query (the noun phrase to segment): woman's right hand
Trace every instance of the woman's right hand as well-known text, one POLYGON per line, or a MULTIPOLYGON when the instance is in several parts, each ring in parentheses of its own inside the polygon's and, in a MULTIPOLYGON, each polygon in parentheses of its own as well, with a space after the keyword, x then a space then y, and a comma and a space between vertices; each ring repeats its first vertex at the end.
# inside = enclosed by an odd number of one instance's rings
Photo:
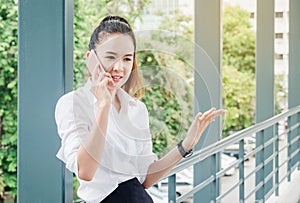
POLYGON ((102 71, 99 72, 99 70, 104 70, 103 68, 99 67, 97 68, 95 68, 95 70, 91 75, 91 80, 92 84, 91 91, 96 98, 100 106, 105 105, 110 105, 114 96, 116 91, 116 87, 114 81, 113 81, 111 76, 110 73, 102 71))

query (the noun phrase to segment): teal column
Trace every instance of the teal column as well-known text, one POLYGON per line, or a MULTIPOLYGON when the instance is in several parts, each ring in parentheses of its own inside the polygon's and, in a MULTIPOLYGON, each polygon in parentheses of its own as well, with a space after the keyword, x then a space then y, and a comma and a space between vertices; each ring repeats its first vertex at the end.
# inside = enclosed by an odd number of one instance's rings
POLYGON ((57 134, 56 126, 54 118, 54 111, 56 103, 59 97, 66 92, 72 90, 73 73, 73 0, 23 0, 19 2, 19 40, 18 105, 18 203, 25 203, 31 202, 50 203, 72 202, 72 174, 67 172, 63 164, 56 158, 56 154, 60 146, 60 139, 57 134))
MULTIPOLYGON (((289 45, 289 64, 288 87, 288 105, 289 109, 300 105, 300 95, 299 91, 300 83, 300 59, 299 55, 300 51, 300 26, 299 22, 300 14, 300 0, 290 0, 289 5, 289 45)), ((292 155, 296 150, 300 148, 300 140, 291 145, 288 150, 288 156, 292 155)), ((300 162, 300 152, 298 155, 291 159, 288 164, 290 170, 295 164, 300 162)), ((296 136, 300 136, 296 129, 289 134, 288 140, 291 142, 296 136)), ((289 125, 293 126, 298 122, 300 122, 297 118, 297 115, 290 117, 289 125)))
MULTIPOLYGON (((222 1, 194 0, 195 8, 195 74, 194 91, 195 97, 194 108, 195 114, 199 112, 204 112, 212 107, 221 108, 222 104, 222 92, 221 83, 222 85, 221 68, 222 63, 221 60, 222 56, 221 47, 222 40, 221 39, 221 31, 222 1)), ((220 169, 220 164, 219 153, 202 161, 194 166, 194 186, 202 182, 202 181, 215 174, 220 169)), ((219 118, 209 126, 200 139, 199 143, 196 145, 195 150, 198 150, 221 139, 221 119, 219 118)), ((209 203, 215 201, 220 192, 220 184, 219 180, 217 180, 195 194, 194 195, 194 202, 209 203)))
MULTIPOLYGON (((256 123, 266 120, 274 115, 274 0, 257 0, 257 24, 256 47, 256 123)), ((263 181, 264 185, 256 193, 256 200, 262 200, 264 203, 264 196, 273 188, 273 178, 266 182, 264 180, 273 170, 273 160, 256 173, 256 185, 263 181)), ((256 167, 273 154, 273 143, 256 154, 256 167)), ((257 134, 256 144, 258 147, 273 137, 274 132, 273 127, 266 129, 261 133, 257 134)))
POLYGON ((168 199, 170 203, 175 203, 176 201, 176 174, 169 176, 168 179, 168 199))

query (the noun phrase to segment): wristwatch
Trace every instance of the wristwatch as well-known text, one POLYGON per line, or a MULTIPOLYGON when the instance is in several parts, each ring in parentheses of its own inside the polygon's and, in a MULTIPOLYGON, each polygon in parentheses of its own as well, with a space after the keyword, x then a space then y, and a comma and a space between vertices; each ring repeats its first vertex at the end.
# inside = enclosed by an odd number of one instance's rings
POLYGON ((193 153, 192 149, 186 152, 183 147, 182 144, 183 140, 182 140, 177 144, 178 150, 184 159, 185 158, 190 157, 193 153))

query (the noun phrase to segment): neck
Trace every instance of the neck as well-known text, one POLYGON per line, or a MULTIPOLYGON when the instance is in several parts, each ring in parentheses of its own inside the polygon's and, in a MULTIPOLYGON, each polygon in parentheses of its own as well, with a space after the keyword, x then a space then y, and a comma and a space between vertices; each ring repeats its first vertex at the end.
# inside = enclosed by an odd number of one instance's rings
POLYGON ((121 104, 119 99, 117 95, 116 94, 113 96, 112 103, 117 110, 119 112, 121 108, 121 104))

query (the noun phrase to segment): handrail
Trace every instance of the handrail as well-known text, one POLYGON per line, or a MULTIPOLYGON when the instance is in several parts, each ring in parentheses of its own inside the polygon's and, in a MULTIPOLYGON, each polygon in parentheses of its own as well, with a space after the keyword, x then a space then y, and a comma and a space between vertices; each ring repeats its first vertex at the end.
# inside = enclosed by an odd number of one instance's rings
MULTIPOLYGON (((197 151, 188 159, 183 160, 166 175, 161 178, 161 180, 173 176, 180 171, 193 165, 211 156, 214 156, 233 144, 239 143, 239 158, 224 169, 216 171, 216 173, 204 180, 198 184, 193 186, 193 188, 186 193, 176 198, 173 196, 176 189, 176 181, 169 183, 171 187, 169 193, 170 202, 180 202, 190 196, 202 189, 214 181, 218 180, 224 176, 224 175, 229 169, 238 165, 240 174, 240 180, 224 192, 220 194, 216 197, 216 202, 222 201, 222 199, 234 190, 234 188, 239 187, 240 197, 239 195, 240 201, 246 200, 260 189, 265 183, 274 177, 276 187, 269 191, 268 194, 263 196, 264 200, 269 198, 275 190, 275 195, 278 195, 278 187, 282 180, 283 179, 279 179, 279 170, 283 165, 288 164, 288 175, 284 176, 284 180, 287 176, 290 180, 290 175, 297 166, 290 165, 292 158, 296 157, 297 154, 300 153, 300 149, 294 150, 289 153, 286 160, 279 164, 278 162, 279 153, 284 150, 289 150, 292 145, 296 144, 300 141, 300 137, 288 137, 287 145, 279 149, 278 142, 281 136, 291 134, 289 133, 300 128, 300 124, 299 122, 292 125, 289 121, 292 116, 297 116, 298 122, 300 117, 300 104, 299 106, 292 108, 277 115, 233 134, 224 139, 218 141, 197 151), (250 152, 244 155, 244 144, 242 140, 248 136, 261 132, 263 137, 265 130, 272 127, 274 128, 274 136, 254 149, 250 152), (254 189, 247 194, 245 194, 244 185, 246 180, 271 163, 275 160, 275 169, 270 173, 260 182, 255 185, 254 189), (246 175, 244 175, 244 162, 253 155, 256 155, 267 147, 272 146, 273 143, 275 152, 270 156, 269 156, 261 162, 251 171, 246 175), (288 123, 288 128, 283 130, 280 134, 278 130, 279 123, 283 121, 288 123), (175 183, 175 187, 171 186, 175 183)), ((300 163, 298 163, 298 167, 300 168, 300 163)), ((259 199, 255 201, 263 201, 259 199)))
POLYGON ((298 106, 291 109, 285 111, 273 117, 254 125, 233 134, 223 139, 204 148, 195 152, 194 153, 189 159, 185 160, 182 161, 167 174, 161 178, 161 180, 166 178, 169 176, 173 175, 182 170, 188 167, 193 165, 198 162, 207 158, 214 154, 221 152, 227 147, 250 135, 251 134, 256 133, 271 126, 272 126, 283 119, 300 112, 300 106, 298 106))

